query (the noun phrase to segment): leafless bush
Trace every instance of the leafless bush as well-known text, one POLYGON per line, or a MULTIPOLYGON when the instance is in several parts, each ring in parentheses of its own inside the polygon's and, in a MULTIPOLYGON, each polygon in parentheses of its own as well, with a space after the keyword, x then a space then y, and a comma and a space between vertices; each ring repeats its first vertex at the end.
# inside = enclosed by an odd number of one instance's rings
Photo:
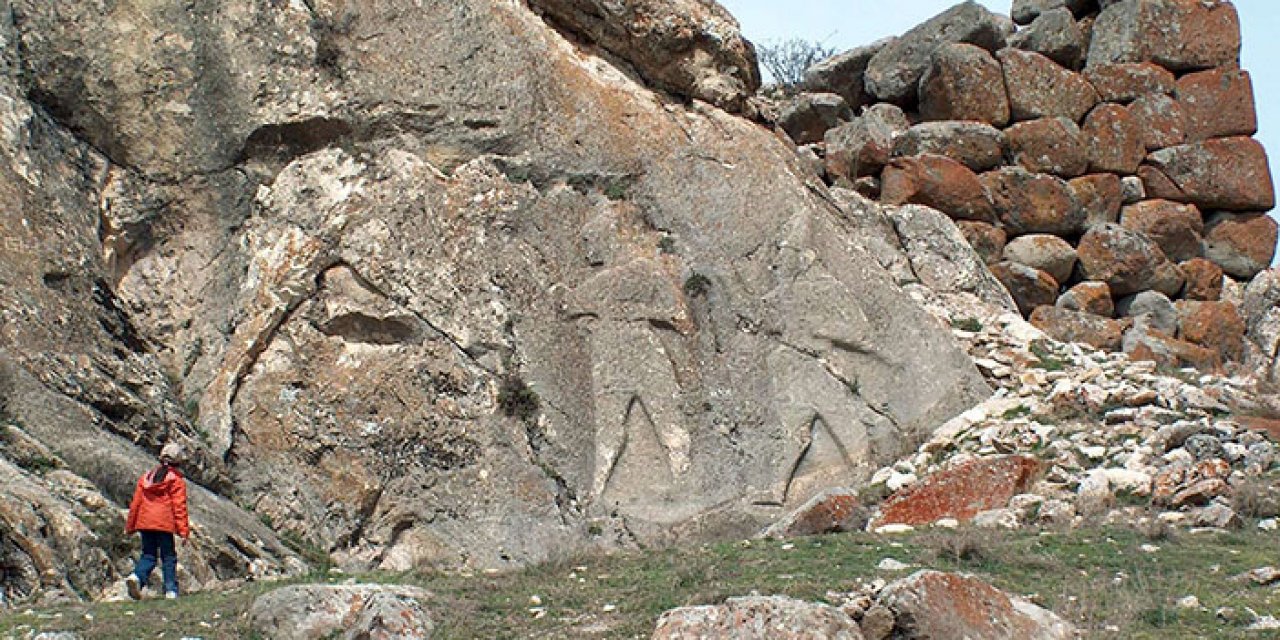
POLYGON ((836 49, 825 46, 821 43, 797 38, 792 38, 785 41, 761 44, 757 49, 758 57, 761 64, 772 78, 775 85, 790 93, 797 91, 803 81, 805 71, 814 64, 837 53, 836 49))

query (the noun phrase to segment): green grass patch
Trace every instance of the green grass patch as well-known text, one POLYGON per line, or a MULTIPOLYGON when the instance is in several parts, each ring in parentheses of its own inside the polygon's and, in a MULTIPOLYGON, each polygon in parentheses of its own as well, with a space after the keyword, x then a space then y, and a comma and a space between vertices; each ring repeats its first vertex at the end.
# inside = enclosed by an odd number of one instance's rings
MULTIPOLYGON (((1228 533, 1186 534, 1157 542, 1158 552, 1143 551, 1153 541, 1138 530, 1105 528, 1058 532, 925 531, 905 536, 882 537, 862 532, 784 541, 760 540, 569 558, 502 575, 439 573, 358 576, 363 581, 413 583, 433 593, 428 603, 441 638, 648 638, 660 613, 677 606, 719 603, 728 597, 756 592, 823 602, 829 591, 844 592, 878 576, 890 580, 905 574, 879 572, 875 566, 887 556, 925 568, 972 573, 1012 593, 1025 595, 1072 621, 1092 636, 1141 639, 1262 637, 1243 630, 1252 621, 1246 607, 1266 616, 1280 614, 1280 596, 1274 589, 1231 580, 1232 575, 1277 562, 1274 534, 1254 529, 1228 533), (1205 610, 1180 609, 1176 602, 1189 594, 1198 597, 1205 610), (1217 607, 1230 607, 1240 614, 1223 620, 1214 615, 1217 607)), ((73 630, 85 637, 114 638, 199 636, 207 639, 252 637, 246 614, 254 596, 279 585, 255 584, 233 591, 197 594, 172 602, 162 600, 65 606, 0 617, 0 637, 23 637, 27 630, 73 630)), ((350 576, 313 574, 307 581, 336 583, 350 576)))

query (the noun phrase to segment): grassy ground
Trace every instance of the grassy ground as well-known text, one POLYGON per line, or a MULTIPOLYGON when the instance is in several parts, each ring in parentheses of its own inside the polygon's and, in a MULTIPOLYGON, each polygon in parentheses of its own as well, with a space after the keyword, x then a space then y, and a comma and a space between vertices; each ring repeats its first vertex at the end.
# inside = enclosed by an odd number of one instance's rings
MULTIPOLYGON (((1094 529, 1054 533, 928 532, 892 537, 851 534, 788 541, 753 541, 565 560, 506 575, 442 575, 361 576, 361 580, 415 583, 432 591, 431 608, 442 638, 647 638, 659 613, 675 606, 721 602, 725 597, 755 592, 824 600, 879 576, 889 580, 905 574, 879 571, 875 566, 886 557, 924 567, 974 573, 1011 592, 1022 594, 1072 620, 1095 637, 1134 638, 1263 638, 1267 632, 1244 631, 1253 618, 1246 610, 1280 617, 1280 590, 1231 580, 1232 576, 1264 565, 1280 565, 1280 542, 1275 534, 1252 529, 1231 533, 1186 533, 1158 540, 1128 529, 1094 529), (1176 601, 1191 594, 1200 600, 1202 609, 1180 609, 1176 601), (1229 607, 1232 612, 1217 616, 1218 607, 1229 607), (1144 544, 1160 549, 1143 551, 1144 544)), ((255 594, 279 585, 259 585, 232 592, 195 594, 175 602, 107 603, 24 612, 0 618, 0 638, 25 636, 28 630, 75 630, 87 638, 251 638, 246 612, 255 594)), ((315 579, 337 581, 350 576, 329 576, 315 579)))

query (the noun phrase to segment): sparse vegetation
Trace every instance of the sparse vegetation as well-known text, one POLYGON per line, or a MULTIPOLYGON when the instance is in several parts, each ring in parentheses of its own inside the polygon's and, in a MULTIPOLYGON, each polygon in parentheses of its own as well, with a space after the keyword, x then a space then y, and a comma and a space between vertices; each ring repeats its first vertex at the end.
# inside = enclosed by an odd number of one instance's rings
POLYGON ((657 247, 660 253, 667 254, 676 254, 674 238, 668 235, 664 235, 657 243, 657 247))
POLYGON ((507 376, 499 385, 497 402, 500 409, 507 417, 515 417, 525 421, 535 419, 540 409, 541 402, 539 396, 530 386, 517 376, 507 376))
POLYGON ((683 285, 683 289, 686 295, 693 297, 697 297, 705 295, 710 289, 712 284, 709 278, 699 273, 695 272, 688 276, 683 285))
MULTIPOLYGON (((1140 639, 1251 637, 1243 628, 1253 621, 1246 608, 1262 613, 1275 612, 1273 589, 1231 579, 1234 575, 1275 562, 1273 534, 1255 529, 1229 533, 1207 533, 1160 541, 1157 550, 1139 530, 1103 528, 1057 532, 925 531, 893 538, 863 533, 814 537, 788 541, 754 540, 642 552, 567 558, 508 574, 432 573, 358 576, 361 581, 420 584, 434 594, 428 603, 441 638, 538 637, 649 637, 659 613, 677 606, 714 603, 753 591, 823 601, 877 577, 897 578, 874 568, 886 556, 923 568, 972 573, 1009 592, 1024 595, 1077 624, 1090 636, 1112 626, 1106 637, 1140 639), (1179 608, 1176 602, 1186 595, 1195 595, 1203 605, 1200 609, 1179 608), (1220 617, 1214 612, 1221 606, 1233 610, 1220 617), (533 611, 530 598, 536 595, 541 604, 533 611)), ((207 639, 252 637, 245 614, 255 595, 281 585, 256 583, 240 590, 194 594, 172 602, 162 600, 65 606, 0 617, 0 636, 25 637, 28 630, 71 630, 90 638, 179 637, 195 632, 207 639)), ((343 582, 352 575, 312 574, 310 582, 343 582)))
POLYGON ((952 328, 957 330, 966 331, 972 333, 979 333, 983 328, 982 322, 974 318, 953 318, 950 322, 952 328))
POLYGON ((1005 420, 1012 420, 1028 416, 1031 412, 1031 408, 1024 404, 1020 404, 1007 410, 1000 416, 1005 420))
POLYGON ((1050 346, 1044 340, 1035 340, 1030 343, 1029 348, 1032 354, 1037 358, 1038 362, 1035 366, 1046 371, 1061 371, 1066 368, 1067 362, 1054 354, 1050 346))
POLYGON ((778 42, 767 42, 758 46, 757 51, 760 64, 772 78, 774 85, 788 93, 798 91, 804 79, 804 72, 816 63, 837 53, 836 49, 826 46, 820 42, 812 41, 799 38, 793 38, 778 42))

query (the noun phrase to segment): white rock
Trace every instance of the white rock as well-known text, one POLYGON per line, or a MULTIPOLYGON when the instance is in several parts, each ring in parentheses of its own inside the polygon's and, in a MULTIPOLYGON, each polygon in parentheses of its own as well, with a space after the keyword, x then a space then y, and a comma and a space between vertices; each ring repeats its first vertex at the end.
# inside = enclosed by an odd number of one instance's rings
POLYGON ((958 529, 960 524, 958 520, 953 518, 943 518, 933 522, 931 526, 948 529, 958 529))
POLYGON ((1259 521, 1257 525, 1260 530, 1267 531, 1277 531, 1280 527, 1280 522, 1278 522, 1276 518, 1268 518, 1259 521))
POLYGON ((913 526, 905 524, 893 523, 879 526, 874 529, 874 533, 887 535, 902 534, 913 532, 915 529, 913 526))
POLYGON ((994 528, 1017 529, 1020 523, 1018 513, 1011 509, 1005 508, 982 511, 976 514, 971 521, 974 526, 981 528, 995 529, 994 528))
POLYGON ((1152 476, 1143 472, 1130 469, 1108 468, 1100 471, 1114 490, 1127 492, 1134 495, 1145 496, 1151 494, 1152 476))
POLYGON ((892 558, 886 557, 878 563, 877 568, 882 571, 894 572, 898 572, 906 570, 914 566, 914 565, 904 563, 892 558))
POLYGON ((1198 609, 1201 607, 1201 603, 1197 597, 1193 595, 1188 595, 1178 600, 1177 604, 1180 608, 1187 609, 1198 609))
POLYGON ((890 477, 885 484, 888 489, 895 492, 905 487, 915 483, 918 479, 914 473, 898 473, 894 472, 890 477))

